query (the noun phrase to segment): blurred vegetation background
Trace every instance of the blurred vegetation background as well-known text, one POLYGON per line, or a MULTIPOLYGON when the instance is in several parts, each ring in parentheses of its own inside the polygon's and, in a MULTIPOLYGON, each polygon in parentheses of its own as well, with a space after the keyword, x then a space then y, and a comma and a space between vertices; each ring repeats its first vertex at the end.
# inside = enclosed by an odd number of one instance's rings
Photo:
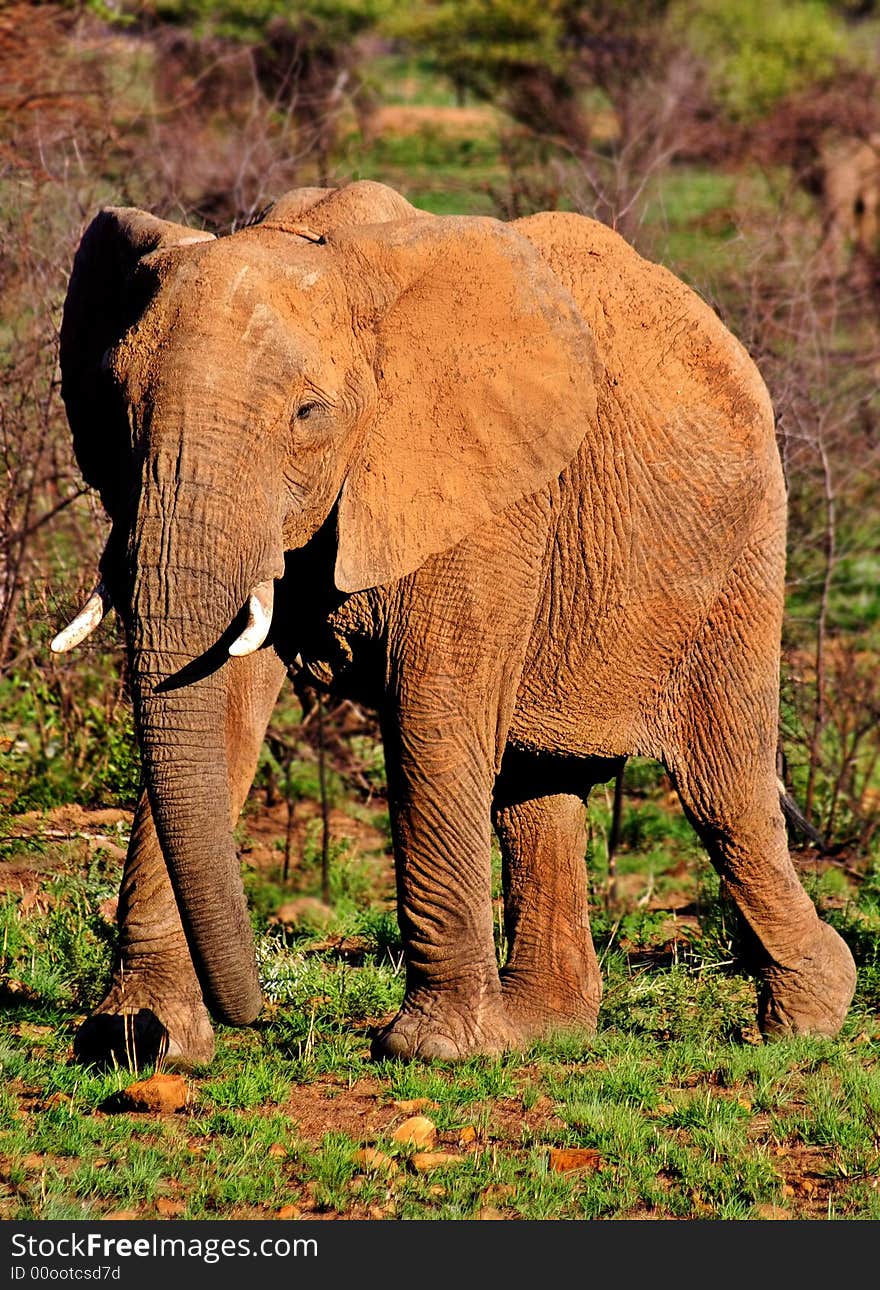
MULTIPOLYGON (((617 227, 643 254, 663 262, 709 300, 758 361, 774 400, 791 508, 780 771, 826 850, 858 873, 871 863, 880 828, 880 421, 878 319, 880 312, 880 100, 877 69, 880 5, 867 0, 503 0, 151 0, 83 0, 79 3, 6 3, 0 14, 0 842, 15 837, 20 813, 74 803, 90 808, 133 805, 139 783, 120 637, 112 621, 73 656, 50 656, 47 641, 90 591, 107 526, 76 470, 58 389, 57 332, 67 278, 81 231, 103 203, 137 205, 221 234, 235 229, 290 187, 371 178, 389 183, 427 211, 513 217, 552 207, 579 211, 617 227)), ((370 716, 342 705, 323 722, 324 797, 382 800, 382 758, 370 716)), ((316 793, 314 728, 290 698, 274 721, 256 788, 268 804, 316 793)), ((661 794, 661 776, 634 768, 629 793, 661 794)), ((293 836, 288 828, 283 876, 288 877, 293 836)))

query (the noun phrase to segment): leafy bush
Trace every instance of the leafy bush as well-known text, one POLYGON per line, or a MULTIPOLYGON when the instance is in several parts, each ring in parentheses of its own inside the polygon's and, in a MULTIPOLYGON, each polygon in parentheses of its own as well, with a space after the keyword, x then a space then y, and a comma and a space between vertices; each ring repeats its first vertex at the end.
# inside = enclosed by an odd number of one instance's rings
POLYGON ((675 7, 674 17, 690 47, 708 63, 715 97, 732 117, 744 120, 760 117, 781 99, 830 74, 845 48, 842 30, 822 0, 686 0, 675 7))

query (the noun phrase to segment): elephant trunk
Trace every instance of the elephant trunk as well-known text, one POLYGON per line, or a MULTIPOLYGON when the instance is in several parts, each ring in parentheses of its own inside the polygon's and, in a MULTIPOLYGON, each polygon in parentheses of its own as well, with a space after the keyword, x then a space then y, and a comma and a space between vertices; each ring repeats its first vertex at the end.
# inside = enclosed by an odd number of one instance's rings
POLYGON ((134 537, 134 577, 129 628, 135 712, 142 750, 145 781, 157 831, 200 982, 211 1010, 222 1020, 239 1026, 252 1022, 260 1011, 261 997, 252 936, 233 833, 233 769, 229 762, 235 734, 228 730, 228 644, 231 624, 240 616, 250 588, 274 573, 282 554, 266 550, 267 525, 238 533, 218 513, 232 514, 229 492, 213 482, 181 486, 178 476, 168 488, 144 483, 134 537))
POLYGON ((227 689, 223 676, 201 679, 172 694, 150 695, 148 678, 165 670, 152 667, 146 651, 139 651, 134 660, 138 720, 146 785, 157 831, 196 968, 208 1004, 214 1014, 230 1024, 245 1025, 254 1020, 260 1011, 261 999, 252 936, 233 835, 226 729, 227 689))

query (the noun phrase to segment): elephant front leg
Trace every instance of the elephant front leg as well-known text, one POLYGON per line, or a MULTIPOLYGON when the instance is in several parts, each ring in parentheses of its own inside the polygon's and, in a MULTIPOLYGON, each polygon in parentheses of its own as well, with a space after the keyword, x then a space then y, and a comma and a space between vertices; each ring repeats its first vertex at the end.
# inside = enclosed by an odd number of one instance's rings
MULTIPOLYGON (((117 959, 108 993, 96 1010, 81 1026, 74 1041, 75 1055, 82 1061, 136 1068, 162 1060, 167 1068, 186 1069, 210 1063, 214 1052, 214 1035, 155 828, 146 792, 138 802, 121 886, 117 917, 119 935, 117 959)), ((266 649, 249 658, 231 660, 225 666, 228 670, 226 737, 233 824, 237 818, 252 783, 265 730, 285 674, 285 667, 273 652, 266 649)))
POLYGON ((110 988, 102 1003, 82 1025, 75 1038, 74 1050, 78 1060, 135 1069, 163 1060, 167 1067, 187 1068, 209 1063, 214 1054, 214 1035, 193 964, 153 822, 147 794, 143 793, 138 803, 120 891, 117 919, 119 934, 117 959, 110 988))
POLYGON ((404 735, 402 757, 393 752, 389 762, 401 764, 389 775, 398 883, 398 909, 406 962, 406 997, 398 1016, 374 1041, 374 1057, 459 1060, 478 1053, 496 1053, 515 1044, 517 1036, 505 1013, 495 954, 492 919, 490 802, 493 771, 473 746, 480 744, 474 733, 447 728, 433 738, 404 735))
POLYGON ((508 960, 501 974, 506 1011, 524 1042, 535 1037, 563 1033, 594 1033, 602 991, 600 972, 590 931, 586 871, 586 811, 582 797, 564 793, 526 798, 502 779, 496 796, 495 825, 502 848, 506 934, 509 947, 508 960))

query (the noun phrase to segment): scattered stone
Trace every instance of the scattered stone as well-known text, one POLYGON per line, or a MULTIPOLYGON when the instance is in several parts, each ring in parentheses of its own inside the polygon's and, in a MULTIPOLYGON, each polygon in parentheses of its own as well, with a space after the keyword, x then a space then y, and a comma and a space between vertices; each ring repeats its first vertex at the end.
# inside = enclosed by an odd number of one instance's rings
POLYGON ((395 1129, 392 1135, 393 1142, 403 1145, 408 1145, 430 1149, 435 1145, 437 1138, 437 1129, 433 1122, 425 1116, 417 1115, 406 1119, 395 1129))
POLYGON ((395 1215, 395 1207, 393 1203, 389 1203, 381 1206, 377 1205, 369 1208, 369 1217, 375 1219, 382 1219, 393 1218, 395 1215))
POLYGON ((554 1172, 566 1172, 586 1170, 595 1170, 601 1167, 604 1162, 602 1155, 597 1150, 586 1148, 550 1148, 548 1162, 550 1170, 554 1172))
POLYGON ((458 1141, 459 1145, 464 1146, 470 1145, 476 1141, 478 1135, 475 1126, 469 1124, 464 1126, 459 1130, 458 1137, 458 1141))
POLYGON ((335 919, 335 912, 326 904, 314 897, 302 896, 281 905, 271 922, 280 924, 291 929, 304 927, 325 930, 335 919))
POLYGON ((427 1173, 439 1168, 452 1167, 464 1163, 466 1158, 462 1155, 440 1151, 431 1151, 427 1152, 416 1152, 411 1159, 411 1163, 418 1173, 427 1173))
POLYGON ((156 1209, 160 1216, 168 1218, 177 1217, 186 1211, 186 1203, 181 1200, 174 1200, 170 1198, 159 1196, 156 1201, 156 1209))
POLYGON ((277 1214, 277 1219, 288 1220, 300 1219, 302 1211, 295 1204, 286 1204, 280 1208, 277 1214))
POLYGON ((783 1207, 767 1203, 757 1206, 755 1212, 757 1217, 762 1220, 773 1221, 790 1220, 793 1216, 788 1210, 783 1207))
POLYGON ((495 1208, 494 1201, 502 1204, 510 1202, 515 1198, 517 1190, 516 1186, 512 1184, 493 1184, 483 1190, 480 1194, 479 1199, 490 1208, 495 1208))
POLYGON ((152 1113, 173 1113, 185 1109, 189 1101, 189 1089, 183 1075, 158 1073, 143 1081, 135 1082, 122 1091, 115 1100, 112 1109, 152 1113))
POLYGON ((402 1113, 411 1116, 426 1110, 439 1111, 440 1107, 439 1103, 429 1098, 417 1098, 406 1100, 395 1100, 392 1105, 402 1113))
POLYGON ((376 1149, 368 1147, 358 1150, 353 1157, 354 1162, 361 1168, 371 1172, 382 1171, 393 1174, 398 1171, 397 1165, 391 1157, 376 1149))

